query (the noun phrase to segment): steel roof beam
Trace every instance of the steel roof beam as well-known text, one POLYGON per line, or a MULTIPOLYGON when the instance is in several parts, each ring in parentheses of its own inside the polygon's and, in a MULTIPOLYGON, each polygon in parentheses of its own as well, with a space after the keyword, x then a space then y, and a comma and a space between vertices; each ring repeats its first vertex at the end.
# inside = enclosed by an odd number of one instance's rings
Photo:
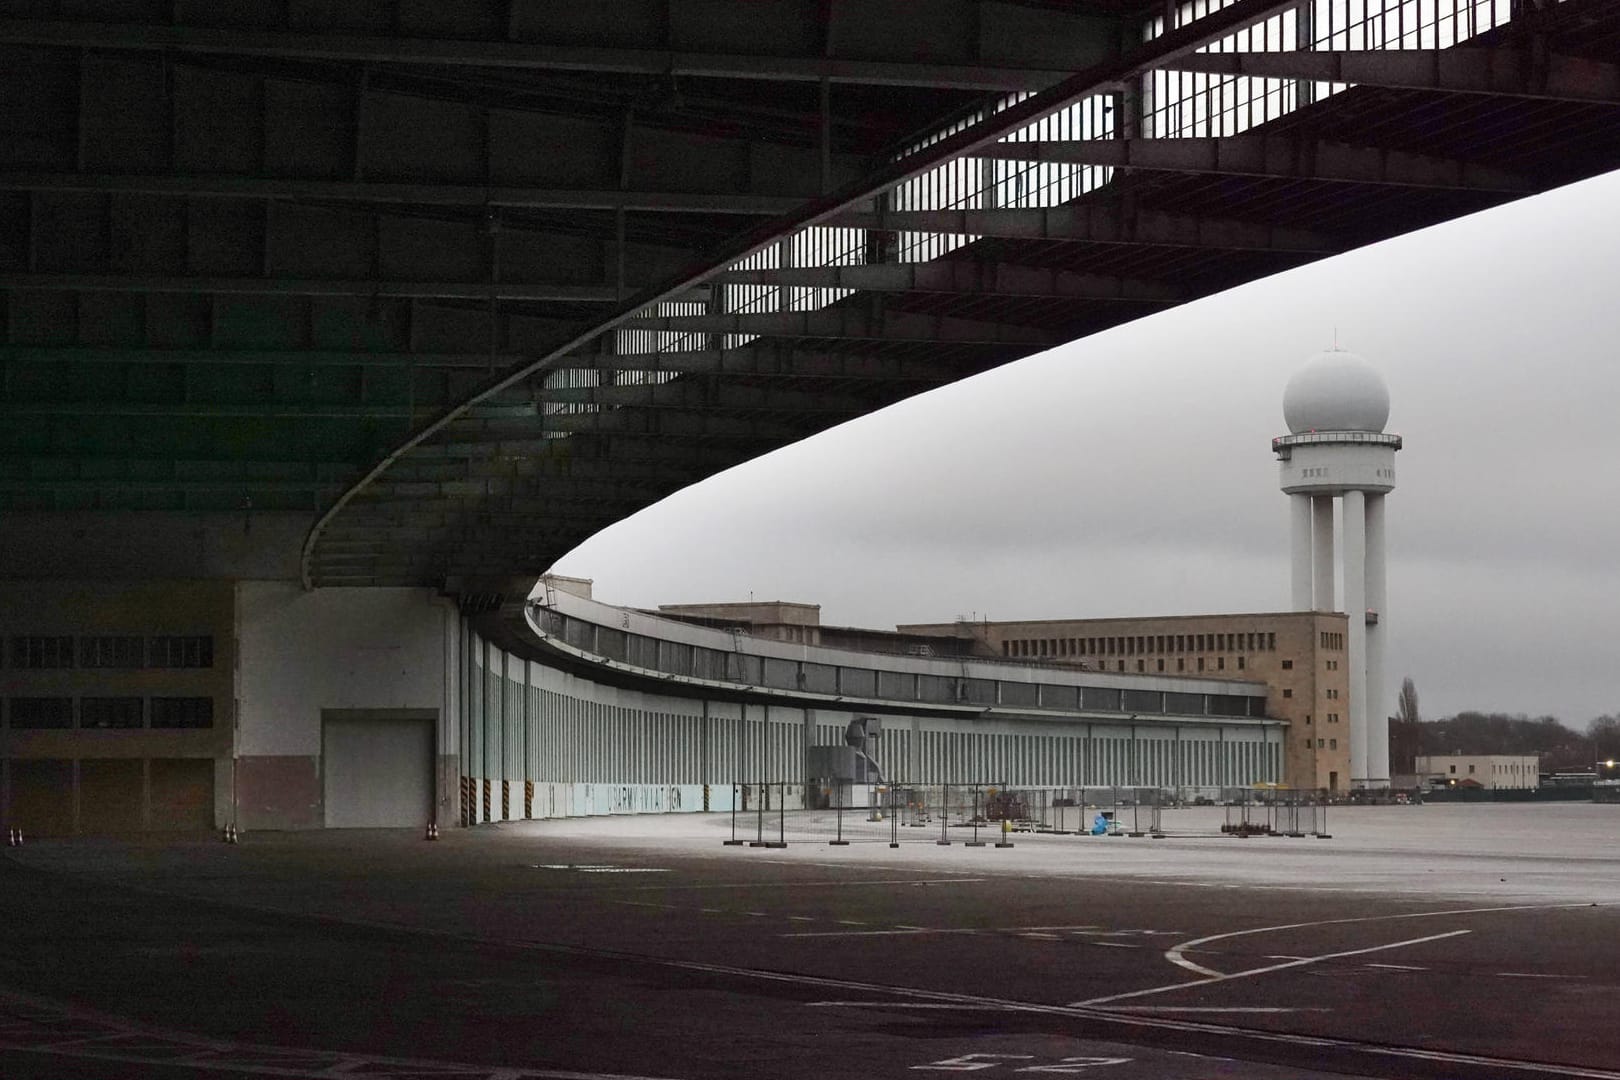
POLYGON ((629 406, 702 410, 718 409, 787 412, 800 414, 825 412, 846 415, 868 409, 875 403, 873 397, 822 391, 792 390, 767 386, 746 386, 728 382, 682 380, 671 382, 547 390, 547 401, 584 403, 612 407, 629 406))
MULTIPOLYGON (((168 51, 351 62, 540 71, 589 71, 665 77, 684 76, 752 80, 911 86, 982 91, 1039 90, 1062 80, 1069 70, 982 63, 919 63, 897 44, 889 50, 894 58, 758 55, 678 50, 599 47, 482 40, 439 40, 413 37, 232 30, 191 27, 0 19, 0 40, 7 43, 97 50, 168 51)), ((1099 44, 1088 56, 1076 49, 1076 66, 1101 61, 1112 45, 1114 34, 1097 33, 1099 44)), ((885 42, 867 42, 881 49, 885 42)))
POLYGON ((315 403, 279 403, 271 401, 256 404, 191 402, 160 402, 103 400, 89 401, 19 401, 14 399, 6 403, 5 410, 9 416, 96 416, 233 418, 302 420, 307 419, 383 419, 410 420, 415 414, 411 407, 383 404, 345 405, 315 403))
POLYGON ((1304 80, 1403 89, 1491 95, 1573 103, 1620 104, 1620 65, 1551 53, 1527 65, 1524 53, 1514 48, 1460 47, 1435 50, 1404 49, 1327 51, 1192 53, 1165 64, 1164 69, 1219 75, 1304 80))
POLYGON ((861 353, 794 348, 773 342, 733 349, 678 351, 637 354, 577 353, 578 364, 569 366, 609 373, 628 372, 658 374, 708 374, 805 379, 947 382, 960 378, 964 369, 974 369, 986 362, 979 357, 944 354, 924 358, 876 353, 861 353))
POLYGON ((160 480, 156 479, 111 477, 91 478, 78 477, 66 478, 42 476, 29 478, 0 477, 0 491, 9 492, 38 490, 44 488, 60 491, 111 491, 146 494, 157 492, 223 492, 233 494, 262 494, 288 492, 318 494, 342 487, 349 480, 182 479, 160 480))
POLYGON ((338 201, 386 205, 485 207, 523 209, 575 209, 775 216, 802 206, 805 200, 789 196, 759 195, 735 192, 644 192, 609 189, 545 189, 500 185, 368 182, 234 176, 186 176, 10 171, 0 171, 0 190, 23 190, 139 194, 164 196, 338 201))
POLYGON ((670 410, 641 410, 616 409, 612 411, 548 415, 524 421, 481 420, 474 429, 498 437, 505 434, 541 431, 639 435, 667 439, 697 439, 780 441, 797 439, 837 421, 839 414, 820 414, 810 423, 788 423, 781 419, 767 419, 670 410))
POLYGON ((324 350, 191 349, 0 345, 0 360, 19 363, 90 363, 157 364, 345 366, 404 368, 435 368, 488 370, 521 361, 522 355, 503 353, 448 353, 430 352, 408 353, 324 350))
POLYGON ((1274 226, 1264 223, 1144 210, 1124 212, 1113 206, 1073 205, 1043 208, 960 209, 842 213, 830 220, 831 224, 885 231, 937 233, 992 238, 1136 245, 1147 244, 1221 250, 1249 250, 1328 255, 1344 251, 1350 244, 1339 237, 1310 230, 1274 226))
POLYGON ((847 307, 830 307, 812 311, 631 318, 620 324, 623 329, 784 337, 957 343, 1051 345, 1060 340, 1042 329, 953 317, 890 311, 878 317, 847 307))
POLYGON ((0 288, 51 291, 120 292, 253 295, 344 296, 399 298, 582 302, 609 303, 621 299, 620 290, 610 285, 460 282, 428 281, 420 282, 285 278, 261 278, 53 273, 0 273, 0 288))
POLYGON ((977 150, 974 156, 1003 160, 1101 166, 1117 168, 1284 179, 1318 180, 1409 187, 1525 194, 1539 190, 1532 181, 1506 170, 1459 159, 1288 136, 1240 135, 1210 138, 1128 139, 1002 142, 977 150))
POLYGON ((742 270, 726 271, 713 280, 724 283, 846 289, 873 292, 906 292, 1009 296, 1029 296, 1171 304, 1189 299, 1185 291, 1168 283, 958 258, 947 258, 928 262, 742 270))

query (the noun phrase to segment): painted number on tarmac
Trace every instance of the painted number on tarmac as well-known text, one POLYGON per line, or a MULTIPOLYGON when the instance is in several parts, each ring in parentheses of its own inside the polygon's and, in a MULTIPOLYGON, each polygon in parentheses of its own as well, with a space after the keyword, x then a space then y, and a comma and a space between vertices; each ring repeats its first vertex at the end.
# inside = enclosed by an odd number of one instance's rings
POLYGON ((1020 1065, 1015 1063, 1035 1060, 1035 1055, 972 1053, 923 1065, 911 1066, 912 1070, 951 1071, 975 1071, 1006 1066, 1014 1072, 1033 1073, 1076 1074, 1095 1067, 1128 1063, 1133 1059, 1106 1057, 1067 1057, 1050 1064, 1020 1065))

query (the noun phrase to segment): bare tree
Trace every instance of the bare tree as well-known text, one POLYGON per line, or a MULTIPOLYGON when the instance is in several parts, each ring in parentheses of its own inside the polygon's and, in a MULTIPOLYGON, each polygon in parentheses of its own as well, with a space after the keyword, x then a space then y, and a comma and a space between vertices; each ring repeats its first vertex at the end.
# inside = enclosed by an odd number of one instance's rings
POLYGON ((1411 677, 1405 677, 1398 698, 1397 718, 1402 722, 1410 724, 1420 722, 1419 701, 1414 682, 1411 677))
POLYGON ((1397 714, 1390 718, 1389 732, 1390 750, 1390 761, 1392 772, 1407 774, 1415 772, 1417 756, 1422 752, 1422 734, 1419 725, 1418 697, 1413 680, 1408 676, 1403 682, 1398 700, 1397 714))

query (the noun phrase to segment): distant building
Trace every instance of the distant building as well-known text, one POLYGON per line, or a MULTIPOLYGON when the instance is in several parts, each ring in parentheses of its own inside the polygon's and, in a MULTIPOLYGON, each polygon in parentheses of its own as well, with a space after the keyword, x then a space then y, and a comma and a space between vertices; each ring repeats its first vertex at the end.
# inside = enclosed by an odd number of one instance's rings
POLYGON ((1511 789, 1532 789, 1540 786, 1539 758, 1535 755, 1421 755, 1416 758, 1416 772, 1420 779, 1429 786, 1477 787, 1490 790, 1511 789))
POLYGON ((1036 666, 1052 666, 1119 675, 1195 680, 1222 679, 1266 684, 1266 716, 1288 722, 1282 782, 1295 787, 1347 791, 1350 777, 1347 701, 1350 687, 1346 659, 1346 617, 1343 613, 1297 612, 1145 618, 959 622, 901 625, 895 631, 818 625, 819 605, 769 601, 659 606, 657 615, 719 628, 738 628, 755 638, 867 652, 940 657, 976 657, 1036 666))
POLYGON ((898 626, 901 636, 972 641, 980 654, 1116 673, 1261 681, 1267 685, 1267 715, 1288 722, 1283 782, 1295 787, 1346 791, 1350 786, 1348 703, 1351 684, 1346 659, 1346 615, 1320 611, 1132 618, 962 622, 898 626))

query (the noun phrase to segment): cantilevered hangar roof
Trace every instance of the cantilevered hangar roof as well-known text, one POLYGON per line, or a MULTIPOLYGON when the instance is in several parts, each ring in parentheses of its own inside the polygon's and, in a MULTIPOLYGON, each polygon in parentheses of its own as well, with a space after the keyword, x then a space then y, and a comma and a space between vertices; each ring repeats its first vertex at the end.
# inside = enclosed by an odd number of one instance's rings
POLYGON ((704 476, 920 391, 1282 269, 1620 166, 1620 0, 1202 1, 1177 7, 1131 0, 617 0, 610 4, 512 0, 18 0, 0 16, 0 511, 283 511, 309 515, 302 565, 307 585, 437 585, 536 575, 593 532, 704 476))

